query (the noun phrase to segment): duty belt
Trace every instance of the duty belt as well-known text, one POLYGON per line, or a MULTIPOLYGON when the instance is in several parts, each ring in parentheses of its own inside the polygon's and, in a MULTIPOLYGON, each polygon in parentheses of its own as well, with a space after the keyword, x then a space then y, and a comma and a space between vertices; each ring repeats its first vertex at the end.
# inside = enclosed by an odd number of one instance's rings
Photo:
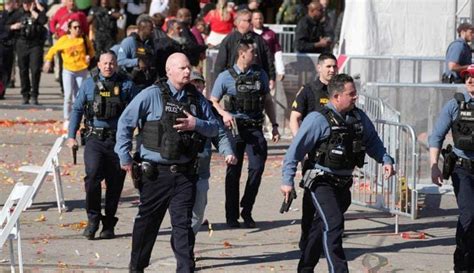
POLYGON ((176 173, 191 174, 195 174, 196 172, 196 167, 194 161, 182 164, 162 164, 150 161, 143 161, 142 164, 142 170, 144 174, 145 174, 149 172, 157 173, 165 171, 166 172, 176 173))
POLYGON ((116 130, 115 129, 105 128, 92 128, 90 131, 90 135, 93 136, 94 136, 101 140, 105 140, 109 138, 115 139, 116 134, 116 130))
POLYGON ((456 162, 456 165, 464 168, 472 172, 474 171, 474 160, 471 160, 462 158, 458 158, 456 162))
POLYGON ((263 123, 263 119, 257 119, 259 120, 253 119, 237 119, 237 124, 241 127, 250 127, 257 128, 262 127, 263 123))

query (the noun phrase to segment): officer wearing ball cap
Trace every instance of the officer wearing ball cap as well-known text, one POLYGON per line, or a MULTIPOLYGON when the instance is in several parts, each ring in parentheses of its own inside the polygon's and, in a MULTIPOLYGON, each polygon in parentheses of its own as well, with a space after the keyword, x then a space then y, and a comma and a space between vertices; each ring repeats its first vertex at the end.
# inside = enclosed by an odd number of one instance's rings
POLYGON ((440 113, 432 133, 429 138, 431 175, 432 182, 440 187, 444 183, 442 179, 451 176, 452 182, 460 213, 457 226, 456 235, 456 248, 454 254, 454 272, 473 272, 474 268, 474 157, 474 140, 471 135, 474 130, 474 121, 471 116, 474 116, 474 65, 470 65, 459 74, 464 80, 466 90, 460 93, 456 93, 453 98, 446 103, 440 113), (448 149, 441 149, 444 139, 450 129, 453 137, 454 147, 451 152, 448 144, 448 149), (444 158, 443 174, 438 165, 439 154, 442 153, 444 158))

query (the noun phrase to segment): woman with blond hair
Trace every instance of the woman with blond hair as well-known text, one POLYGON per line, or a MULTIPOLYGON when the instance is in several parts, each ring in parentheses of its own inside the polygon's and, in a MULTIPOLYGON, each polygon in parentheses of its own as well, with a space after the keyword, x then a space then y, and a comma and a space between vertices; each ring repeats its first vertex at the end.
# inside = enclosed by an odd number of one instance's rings
POLYGON ((88 68, 90 60, 94 57, 95 52, 91 42, 82 32, 79 21, 73 20, 68 22, 68 28, 67 35, 62 36, 49 50, 45 57, 45 63, 43 67, 43 71, 47 71, 50 69, 53 58, 56 53, 60 51, 63 62, 62 78, 64 90, 64 95, 63 112, 64 120, 63 129, 67 131, 71 109, 80 86, 88 74, 88 68))
POLYGON ((210 26, 210 33, 206 41, 209 46, 216 46, 220 44, 227 34, 231 32, 233 28, 233 23, 235 15, 234 6, 226 0, 218 0, 216 5, 216 9, 210 11, 204 18, 205 22, 210 26))

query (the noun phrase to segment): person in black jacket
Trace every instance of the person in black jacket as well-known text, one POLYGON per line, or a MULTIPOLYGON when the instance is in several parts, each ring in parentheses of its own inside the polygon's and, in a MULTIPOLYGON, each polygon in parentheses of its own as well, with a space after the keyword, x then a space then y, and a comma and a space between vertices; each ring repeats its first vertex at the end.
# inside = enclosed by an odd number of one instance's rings
POLYGON ((119 11, 111 7, 110 0, 100 0, 100 6, 92 7, 89 12, 88 19, 87 17, 89 23, 92 23, 95 33, 95 37, 93 41, 97 61, 98 61, 101 53, 105 52, 111 48, 115 44, 117 32, 118 32, 117 21, 122 15, 119 11))
POLYGON ((308 12, 306 16, 300 19, 295 30, 295 46, 297 51, 301 53, 318 53, 329 52, 331 47, 332 42, 330 37, 327 37, 325 30, 325 25, 321 21, 324 15, 323 10, 323 6, 318 2, 312 2, 307 6, 308 12))
POLYGON ((176 19, 180 23, 181 27, 181 35, 184 39, 183 50, 189 60, 191 65, 194 67, 198 66, 201 59, 202 53, 206 52, 207 46, 205 45, 199 45, 191 31, 192 21, 191 11, 186 8, 182 8, 177 11, 176 19))
POLYGON ((14 50, 15 40, 13 36, 13 32, 11 28, 12 23, 11 23, 15 9, 13 0, 7 0, 4 4, 4 10, 0 14, 0 76, 0 80, 3 84, 3 90, 0 90, 0 99, 4 99, 5 91, 6 87, 9 86, 9 81, 13 66, 14 58, 14 50))
POLYGON ((47 22, 46 10, 38 0, 22 0, 22 5, 20 9, 16 10, 12 16, 12 24, 9 30, 13 30, 16 40, 16 48, 21 84, 21 93, 23 97, 23 104, 29 104, 30 98, 33 104, 38 105, 39 86, 43 59, 43 48, 46 37, 46 30, 43 25, 47 22), (31 70, 31 82, 29 75, 31 70))
POLYGON ((249 40, 253 40, 256 54, 254 62, 260 66, 268 75, 270 80, 269 84, 270 90, 273 89, 276 75, 274 64, 274 58, 268 47, 262 37, 251 31, 251 12, 247 10, 239 10, 237 13, 234 23, 236 28, 233 32, 229 33, 219 46, 219 52, 215 64, 215 72, 219 73, 233 66, 237 58, 237 48, 240 40, 244 39, 249 40))

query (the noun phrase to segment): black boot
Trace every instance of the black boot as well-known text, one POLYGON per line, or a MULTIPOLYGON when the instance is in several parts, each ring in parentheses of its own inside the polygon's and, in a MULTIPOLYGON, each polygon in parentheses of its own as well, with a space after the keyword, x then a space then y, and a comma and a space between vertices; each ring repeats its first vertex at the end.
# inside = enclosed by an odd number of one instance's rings
POLYGON ((83 233, 83 236, 87 238, 88 240, 92 240, 95 238, 95 234, 99 228, 100 218, 99 218, 95 220, 89 220, 87 225, 83 233))
POLYGON ((28 105, 29 103, 29 98, 27 97, 23 97, 22 104, 24 105, 28 105))
POLYGON ((100 234, 100 238, 103 239, 111 239, 115 238, 114 228, 118 220, 118 218, 116 217, 104 217, 102 220, 103 228, 100 234))
POLYGON ((31 99, 31 103, 34 105, 38 105, 39 104, 38 101, 37 97, 32 97, 31 99))
POLYGON ((244 226, 247 228, 255 228, 256 226, 256 224, 254 220, 251 215, 251 212, 243 210, 242 209, 241 216, 244 221, 244 226))

